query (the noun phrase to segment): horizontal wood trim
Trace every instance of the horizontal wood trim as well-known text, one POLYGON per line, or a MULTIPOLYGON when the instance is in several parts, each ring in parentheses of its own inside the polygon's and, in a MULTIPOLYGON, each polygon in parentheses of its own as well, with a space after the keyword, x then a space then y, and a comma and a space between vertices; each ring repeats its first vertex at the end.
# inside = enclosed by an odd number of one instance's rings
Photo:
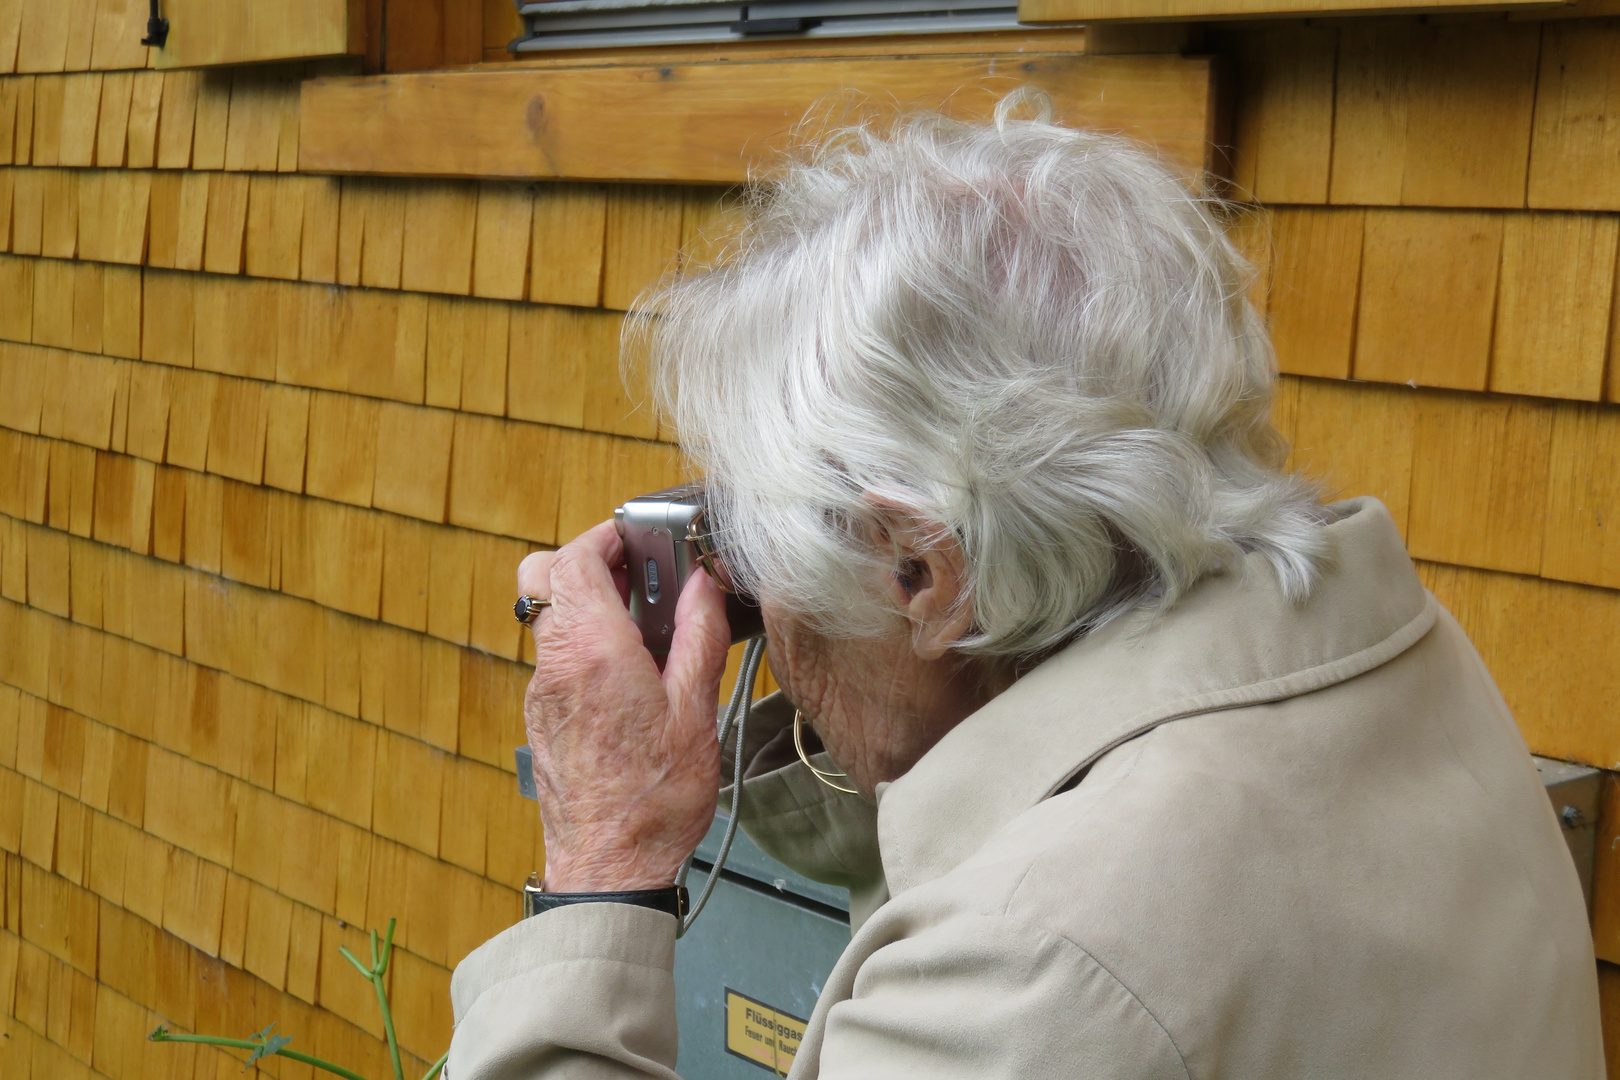
POLYGON ((166 46, 153 52, 152 65, 158 68, 199 67, 362 54, 365 48, 364 0, 281 0, 242 3, 217 0, 165 0, 163 12, 170 22, 166 46))
POLYGON ((737 183, 774 157, 807 111, 858 89, 860 101, 945 109, 958 116, 986 117, 1002 94, 1028 84, 1048 91, 1063 122, 1125 133, 1151 143, 1189 173, 1208 167, 1214 114, 1212 64, 1207 58, 1153 56, 987 55, 693 64, 676 66, 485 69, 392 76, 313 79, 301 92, 300 171, 415 176, 629 180, 737 183))
POLYGON ((1139 21, 1226 18, 1270 18, 1292 16, 1374 14, 1382 15, 1500 11, 1555 11, 1568 5, 1544 0, 1433 0, 1413 4, 1412 0, 1233 0, 1057 0, 1019 0, 1019 21, 1030 23, 1108 20, 1139 21))
POLYGON ((1509 12, 1507 17, 1511 20, 1554 19, 1576 19, 1595 18, 1620 15, 1620 0, 1575 0, 1549 9, 1528 8, 1509 12))

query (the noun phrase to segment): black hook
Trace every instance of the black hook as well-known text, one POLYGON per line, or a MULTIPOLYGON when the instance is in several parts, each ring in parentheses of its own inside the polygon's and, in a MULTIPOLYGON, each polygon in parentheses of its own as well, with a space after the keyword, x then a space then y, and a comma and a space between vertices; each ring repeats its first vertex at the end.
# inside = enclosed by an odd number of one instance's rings
POLYGON ((159 0, 150 0, 149 18, 147 24, 147 36, 140 40, 142 45, 161 48, 165 45, 169 28, 169 21, 159 15, 159 0))

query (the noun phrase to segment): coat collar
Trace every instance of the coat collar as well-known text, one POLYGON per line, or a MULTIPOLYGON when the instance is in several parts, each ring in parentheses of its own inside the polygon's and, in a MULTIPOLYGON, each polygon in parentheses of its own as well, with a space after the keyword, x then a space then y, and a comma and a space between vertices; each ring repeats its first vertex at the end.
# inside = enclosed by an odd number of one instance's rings
POLYGON ((1304 605, 1288 601, 1264 557, 1250 554, 1238 571, 1211 576, 1190 591, 1167 613, 1127 615, 1055 654, 952 730, 905 775, 880 789, 877 826, 883 869, 893 895, 942 876, 965 860, 1014 817, 1053 794, 1110 749, 1160 724, 1184 716, 1284 699, 1344 681, 1385 663, 1417 642, 1434 624, 1439 606, 1421 585, 1388 511, 1376 499, 1362 498, 1335 505, 1338 519, 1325 527, 1333 544, 1333 561, 1304 605))

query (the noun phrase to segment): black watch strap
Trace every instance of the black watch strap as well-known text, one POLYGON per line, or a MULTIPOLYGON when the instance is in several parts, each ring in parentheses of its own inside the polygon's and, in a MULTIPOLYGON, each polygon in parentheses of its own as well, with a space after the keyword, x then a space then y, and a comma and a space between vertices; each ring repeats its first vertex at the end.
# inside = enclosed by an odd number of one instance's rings
POLYGON ((548 893, 532 876, 523 891, 524 918, 565 906, 586 903, 618 903, 649 908, 667 913, 679 921, 686 915, 689 905, 688 890, 683 886, 673 885, 659 889, 592 893, 548 893))

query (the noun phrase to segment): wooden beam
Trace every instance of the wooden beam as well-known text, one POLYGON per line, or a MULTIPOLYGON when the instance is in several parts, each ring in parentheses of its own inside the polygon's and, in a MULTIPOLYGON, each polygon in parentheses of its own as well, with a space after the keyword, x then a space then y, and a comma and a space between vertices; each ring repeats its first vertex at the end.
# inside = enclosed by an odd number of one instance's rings
POLYGON ((1145 21, 1302 17, 1329 15, 1375 14, 1380 15, 1505 11, 1555 12, 1570 5, 1565 0, 1385 0, 1020 0, 1018 10, 1019 22, 1030 23, 1112 20, 1145 21))
POLYGON ((988 117, 1000 97, 1019 86, 1035 86, 1049 93, 1061 122, 1127 134, 1156 146, 1167 159, 1190 174, 1210 167, 1214 112, 1211 60, 1167 55, 1094 56, 1051 53, 984 54, 663 64, 481 68, 405 75, 321 78, 303 83, 299 171, 388 175, 736 183, 791 143, 794 128, 811 109, 834 116, 857 115, 867 106, 940 109, 965 118, 988 117))
POLYGON ((365 48, 364 0, 281 0, 272 4, 210 0, 165 0, 162 13, 169 19, 169 34, 164 48, 154 50, 153 66, 160 68, 198 67, 361 54, 365 48))

